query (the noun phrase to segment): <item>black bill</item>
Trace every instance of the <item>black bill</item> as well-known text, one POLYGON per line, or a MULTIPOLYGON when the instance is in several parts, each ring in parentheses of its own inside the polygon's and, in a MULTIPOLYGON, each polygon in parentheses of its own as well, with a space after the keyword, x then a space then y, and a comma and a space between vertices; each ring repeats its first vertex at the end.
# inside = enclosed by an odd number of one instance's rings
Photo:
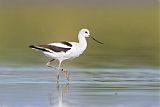
POLYGON ((94 37, 90 36, 93 40, 97 42, 98 43, 103 44, 105 44, 95 39, 94 37))

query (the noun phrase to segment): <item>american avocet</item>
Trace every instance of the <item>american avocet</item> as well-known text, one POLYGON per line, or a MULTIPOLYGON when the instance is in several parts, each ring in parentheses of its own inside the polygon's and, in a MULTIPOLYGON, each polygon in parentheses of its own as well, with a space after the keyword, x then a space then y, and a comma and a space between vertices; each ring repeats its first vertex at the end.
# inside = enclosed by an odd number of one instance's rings
POLYGON ((47 56, 52 58, 53 59, 48 62, 45 64, 49 67, 53 67, 51 66, 51 62, 55 60, 59 60, 59 65, 58 67, 54 67, 58 69, 57 74, 57 83, 59 80, 59 75, 60 71, 63 71, 64 72, 64 76, 68 79, 69 79, 69 73, 68 71, 61 68, 60 69, 62 61, 66 60, 67 59, 72 59, 77 57, 81 54, 83 53, 87 46, 86 36, 87 37, 91 37, 92 39, 101 44, 103 44, 103 43, 98 41, 94 38, 91 36, 90 35, 90 33, 88 29, 81 29, 78 34, 78 38, 79 42, 66 42, 68 41, 55 43, 50 43, 46 45, 30 45, 29 47, 36 50, 40 51, 46 55, 47 56))

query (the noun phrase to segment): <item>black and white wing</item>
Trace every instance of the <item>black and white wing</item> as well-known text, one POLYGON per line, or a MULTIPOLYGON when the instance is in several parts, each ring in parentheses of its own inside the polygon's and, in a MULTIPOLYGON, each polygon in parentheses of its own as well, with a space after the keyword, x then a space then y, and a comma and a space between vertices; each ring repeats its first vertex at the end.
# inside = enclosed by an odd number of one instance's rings
POLYGON ((66 52, 72 48, 72 44, 69 42, 60 42, 58 43, 52 43, 45 45, 30 45, 29 47, 31 48, 39 51, 52 53, 57 52, 66 52))

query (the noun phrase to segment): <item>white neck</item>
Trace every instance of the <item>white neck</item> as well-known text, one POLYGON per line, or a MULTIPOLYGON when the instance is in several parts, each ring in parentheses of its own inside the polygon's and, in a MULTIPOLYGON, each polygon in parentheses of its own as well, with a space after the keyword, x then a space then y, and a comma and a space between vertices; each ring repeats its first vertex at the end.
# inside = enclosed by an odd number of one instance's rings
POLYGON ((87 42, 85 37, 80 35, 78 35, 79 45, 80 50, 84 51, 85 50, 87 46, 87 42))
POLYGON ((79 44, 83 45, 87 45, 87 43, 86 38, 80 35, 78 35, 79 44))

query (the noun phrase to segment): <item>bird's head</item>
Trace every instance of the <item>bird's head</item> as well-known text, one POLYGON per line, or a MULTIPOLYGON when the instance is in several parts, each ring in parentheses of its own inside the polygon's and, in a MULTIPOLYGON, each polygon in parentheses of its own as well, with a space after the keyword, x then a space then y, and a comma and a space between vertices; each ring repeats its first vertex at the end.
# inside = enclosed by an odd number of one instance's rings
POLYGON ((82 29, 80 30, 78 35, 81 37, 90 37, 91 38, 98 43, 103 44, 103 43, 97 40, 92 36, 90 35, 90 31, 87 29, 82 29))
POLYGON ((79 35, 85 37, 89 37, 90 35, 90 33, 88 29, 82 29, 79 31, 79 35))

